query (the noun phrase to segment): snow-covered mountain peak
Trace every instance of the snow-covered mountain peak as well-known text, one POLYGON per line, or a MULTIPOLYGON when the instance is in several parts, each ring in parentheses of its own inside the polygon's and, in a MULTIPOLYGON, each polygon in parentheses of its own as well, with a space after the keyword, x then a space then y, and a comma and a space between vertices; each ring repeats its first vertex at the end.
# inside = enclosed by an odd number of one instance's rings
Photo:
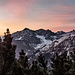
POLYGON ((73 47, 75 47, 75 31, 74 30, 70 32, 68 32, 58 31, 57 33, 51 32, 53 31, 41 29, 37 30, 33 31, 35 30, 31 30, 27 28, 24 29, 24 30, 16 32, 17 33, 12 34, 13 38, 14 36, 13 43, 17 45, 16 54, 17 58, 18 57, 18 53, 19 53, 21 49, 24 49, 26 53, 29 57, 34 57, 34 59, 37 55, 38 54, 41 52, 44 53, 47 58, 56 52, 62 53, 63 51, 67 50, 68 51, 72 50, 73 47))

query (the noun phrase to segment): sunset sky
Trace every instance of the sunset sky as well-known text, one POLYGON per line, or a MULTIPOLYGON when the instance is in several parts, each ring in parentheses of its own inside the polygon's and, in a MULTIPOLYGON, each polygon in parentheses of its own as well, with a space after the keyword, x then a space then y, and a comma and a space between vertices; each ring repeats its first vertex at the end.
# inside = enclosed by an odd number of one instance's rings
POLYGON ((42 28, 45 29, 49 29, 56 32, 57 31, 61 30, 65 31, 69 31, 75 29, 75 0, 0 0, 0 35, 2 35, 6 29, 7 28, 9 28, 11 31, 11 33, 24 29, 25 27, 28 28, 35 30, 38 29, 42 28))

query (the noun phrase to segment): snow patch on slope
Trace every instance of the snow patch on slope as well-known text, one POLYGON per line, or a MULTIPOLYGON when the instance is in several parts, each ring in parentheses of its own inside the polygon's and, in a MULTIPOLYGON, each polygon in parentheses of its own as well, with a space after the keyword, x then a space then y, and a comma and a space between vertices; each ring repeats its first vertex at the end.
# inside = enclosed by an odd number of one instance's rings
POLYGON ((21 37, 17 38, 14 40, 21 40, 23 38, 21 37))
POLYGON ((63 41, 68 38, 69 38, 69 37, 68 33, 67 35, 63 35, 60 39, 56 40, 54 47, 58 45, 63 41))
MULTIPOLYGON (((47 46, 47 49, 52 42, 51 40, 46 40, 44 36, 36 35, 37 38, 40 38, 41 42, 40 44, 36 44, 38 45, 34 48, 37 49, 41 49, 45 47, 46 48, 47 46)), ((44 50, 46 50, 45 48, 44 50)))

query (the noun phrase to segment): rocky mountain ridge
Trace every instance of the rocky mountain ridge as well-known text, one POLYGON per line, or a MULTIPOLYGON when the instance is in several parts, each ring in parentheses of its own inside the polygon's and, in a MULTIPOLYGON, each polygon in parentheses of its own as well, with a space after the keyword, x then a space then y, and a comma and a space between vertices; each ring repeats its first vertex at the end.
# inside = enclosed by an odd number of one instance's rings
POLYGON ((18 58, 18 54, 22 48, 25 52, 26 54, 26 55, 30 57, 30 59, 34 58, 38 56, 41 51, 47 58, 53 54, 53 53, 58 52, 60 55, 61 53, 62 52, 66 50, 68 51, 73 50, 71 49, 75 47, 75 30, 68 32, 59 31, 55 33, 55 32, 50 31, 52 30, 47 30, 41 29, 33 31, 35 30, 31 30, 27 28, 24 29, 24 30, 16 32, 12 34, 12 37, 15 37, 13 39, 13 43, 17 45, 16 53, 16 57, 18 58))

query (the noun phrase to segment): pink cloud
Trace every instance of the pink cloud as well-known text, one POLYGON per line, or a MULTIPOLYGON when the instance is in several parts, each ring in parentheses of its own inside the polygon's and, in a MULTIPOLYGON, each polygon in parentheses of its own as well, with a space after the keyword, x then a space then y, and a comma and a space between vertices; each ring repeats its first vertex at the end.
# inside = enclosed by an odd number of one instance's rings
POLYGON ((70 24, 75 24, 75 17, 74 19, 75 15, 75 7, 73 6, 59 5, 61 6, 56 5, 58 6, 52 6, 54 7, 50 8, 51 9, 46 11, 46 10, 40 12, 40 13, 37 19, 38 22, 44 22, 45 24, 52 25, 61 25, 59 26, 67 24, 69 25, 70 24))
POLYGON ((14 16, 19 18, 20 16, 20 18, 25 15, 26 15, 26 14, 28 11, 32 6, 34 2, 34 0, 8 0, 8 2, 4 5, 3 9, 4 7, 4 11, 5 10, 9 13, 10 13, 14 16))

